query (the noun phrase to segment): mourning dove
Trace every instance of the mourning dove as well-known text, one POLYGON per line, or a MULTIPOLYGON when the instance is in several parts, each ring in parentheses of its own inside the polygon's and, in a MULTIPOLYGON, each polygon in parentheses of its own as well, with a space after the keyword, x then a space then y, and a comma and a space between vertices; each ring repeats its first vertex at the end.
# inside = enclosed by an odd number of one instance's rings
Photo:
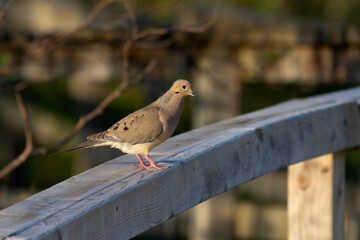
POLYGON ((66 152, 79 149, 92 147, 107 146, 118 149, 125 153, 136 154, 140 162, 137 166, 141 166, 147 169, 151 167, 159 169, 169 168, 165 166, 159 166, 153 161, 149 155, 149 151, 172 136, 178 124, 179 119, 182 112, 185 96, 196 96, 190 84, 187 80, 176 80, 168 91, 154 102, 128 115, 110 127, 108 130, 88 136, 87 141, 75 147, 60 152, 66 152), (140 154, 144 154, 145 158, 151 163, 149 165, 145 164, 140 154))

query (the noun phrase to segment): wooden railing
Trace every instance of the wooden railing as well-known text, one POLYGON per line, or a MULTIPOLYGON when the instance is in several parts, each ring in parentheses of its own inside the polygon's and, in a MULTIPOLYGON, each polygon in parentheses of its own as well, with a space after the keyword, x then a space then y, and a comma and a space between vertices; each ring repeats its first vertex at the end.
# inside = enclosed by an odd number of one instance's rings
POLYGON ((343 239, 344 233, 344 150, 360 146, 360 116, 359 111, 360 87, 309 98, 290 101, 258 111, 213 124, 173 137, 153 151, 168 153, 160 156, 153 155, 156 160, 171 167, 165 170, 146 170, 133 167, 137 162, 135 155, 126 155, 107 162, 34 195, 23 201, 0 211, 0 234, 3 239, 128 239, 202 202, 235 186, 280 168, 290 166, 288 181, 288 239, 343 239), (305 161, 315 157, 313 161, 305 161))

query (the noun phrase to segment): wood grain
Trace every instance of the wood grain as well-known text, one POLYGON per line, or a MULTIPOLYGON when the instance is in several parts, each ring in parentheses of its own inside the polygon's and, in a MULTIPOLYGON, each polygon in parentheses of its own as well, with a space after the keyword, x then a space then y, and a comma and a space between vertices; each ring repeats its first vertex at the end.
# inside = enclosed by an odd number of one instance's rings
POLYGON ((288 176, 288 240, 330 240, 334 239, 339 240, 344 239, 344 208, 345 186, 344 162, 345 158, 344 152, 324 155, 304 162, 295 164, 289 167, 288 176))
POLYGON ((155 161, 160 161, 171 167, 165 170, 147 170, 134 168, 137 161, 135 156, 127 155, 107 162, 58 184, 8 208, 0 211, 0 235, 12 239, 20 238, 25 239, 128 239, 224 191, 274 170, 302 161, 325 154, 339 151, 360 145, 360 120, 357 99, 360 99, 360 88, 353 89, 305 99, 289 101, 275 106, 220 122, 173 137, 155 149, 155 151, 173 153, 168 155, 153 156, 155 161))

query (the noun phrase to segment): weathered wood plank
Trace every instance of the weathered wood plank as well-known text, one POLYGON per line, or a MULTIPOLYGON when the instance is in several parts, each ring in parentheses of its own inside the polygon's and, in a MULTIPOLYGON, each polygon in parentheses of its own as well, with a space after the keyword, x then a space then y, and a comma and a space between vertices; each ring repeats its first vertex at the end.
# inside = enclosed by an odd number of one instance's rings
POLYGON ((273 170, 328 153, 354 147, 360 145, 360 120, 357 101, 360 97, 360 87, 349 90, 302 100, 294 100, 265 109, 197 129, 174 137, 158 147, 154 151, 174 153, 167 155, 154 156, 155 160, 163 162, 172 167, 164 171, 135 169, 136 157, 127 155, 110 161, 71 178, 6 209, 0 211, 0 234, 5 237, 11 236, 27 239, 128 239, 211 197, 227 190, 232 187, 260 176, 273 170))
POLYGON ((306 240, 310 239, 323 240, 340 240, 344 239, 344 201, 345 195, 344 152, 324 155, 304 162, 295 164, 289 167, 288 176, 288 240, 306 240))

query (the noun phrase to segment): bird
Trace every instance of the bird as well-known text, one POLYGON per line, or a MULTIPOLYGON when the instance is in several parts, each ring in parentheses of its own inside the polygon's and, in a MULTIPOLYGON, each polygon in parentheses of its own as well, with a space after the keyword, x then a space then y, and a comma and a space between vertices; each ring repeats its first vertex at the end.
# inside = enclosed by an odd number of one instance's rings
POLYGON ((125 153, 136 155, 140 163, 136 167, 142 166, 146 169, 152 168, 161 169, 165 169, 169 166, 160 166, 153 161, 149 154, 150 150, 162 143, 172 136, 178 124, 182 111, 185 97, 190 96, 197 97, 190 84, 187 80, 179 79, 174 82, 169 90, 156 100, 148 105, 128 115, 114 124, 105 131, 93 134, 87 137, 87 141, 76 146, 59 152, 60 153, 86 148, 105 146, 118 149, 125 153), (146 164, 142 158, 141 154, 143 154, 150 164, 146 164))

